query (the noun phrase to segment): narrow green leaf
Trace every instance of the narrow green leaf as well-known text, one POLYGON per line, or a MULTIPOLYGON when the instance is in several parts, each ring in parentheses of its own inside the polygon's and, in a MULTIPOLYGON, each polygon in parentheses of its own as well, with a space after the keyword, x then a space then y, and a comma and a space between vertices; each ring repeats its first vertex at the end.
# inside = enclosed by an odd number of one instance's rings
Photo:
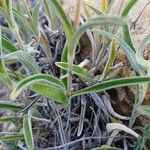
POLYGON ((42 74, 37 74, 32 76, 31 76, 27 78, 26 78, 19 82, 12 92, 11 94, 11 98, 14 99, 20 94, 22 90, 23 90, 29 86, 32 86, 37 83, 42 82, 52 85, 59 88, 63 91, 65 90, 65 88, 62 82, 58 79, 50 75, 42 74))
POLYGON ((112 39, 111 48, 109 54, 108 60, 106 64, 104 69, 103 74, 104 77, 108 75, 109 72, 112 68, 114 61, 116 57, 116 43, 115 39, 112 39))
POLYGON ((18 52, 15 52, 8 54, 3 57, 5 62, 7 63, 16 60, 14 61, 18 61, 23 65, 25 65, 23 66, 29 70, 27 71, 29 71, 33 74, 40 73, 40 69, 41 70, 37 63, 36 63, 34 59, 29 53, 21 51, 16 51, 18 52))
POLYGON ((11 79, 6 75, 8 74, 0 73, 0 81, 1 81, 5 84, 6 84, 8 88, 11 88, 12 87, 12 83, 11 79))
POLYGON ((3 49, 2 51, 3 47, 2 42, 1 27, 0 29, 0 73, 1 77, 0 80, 4 82, 8 87, 11 87, 12 85, 12 83, 10 79, 6 70, 6 69, 3 58, 2 59, 3 53, 3 49))
MULTIPOLYGON (((89 80, 92 80, 92 76, 88 71, 87 69, 79 67, 78 65, 73 65, 73 73, 82 77, 89 80)), ((56 62, 55 64, 62 69, 67 70, 68 70, 68 63, 60 62, 56 62)))
POLYGON ((38 26, 39 14, 40 7, 41 5, 41 1, 37 3, 34 7, 32 13, 32 20, 34 27, 35 32, 36 31, 38 26))
POLYGON ((6 122, 10 122, 8 123, 13 122, 17 119, 21 119, 20 118, 16 118, 16 116, 11 116, 7 117, 3 116, 5 117, 0 117, 0 123, 2 123, 2 124, 6 122))
POLYGON ((68 102, 66 94, 62 91, 64 90, 62 90, 57 87, 50 85, 42 83, 37 83, 33 85, 32 88, 33 91, 43 96, 55 101, 63 104, 67 104, 68 102))
POLYGON ((0 109, 2 109, 14 111, 19 111, 23 109, 24 107, 19 105, 7 103, 2 101, 0 101, 0 109))
POLYGON ((150 81, 150 77, 130 77, 130 78, 114 79, 115 80, 104 81, 102 82, 88 87, 74 92, 71 95, 72 97, 80 95, 89 94, 91 93, 100 92, 114 88, 122 87, 125 86, 136 85, 142 83, 149 83, 150 81))
POLYGON ((32 130, 31 118, 31 114, 30 109, 27 114, 26 113, 23 119, 23 130, 25 142, 29 150, 34 150, 34 140, 32 130))
POLYGON ((129 25, 127 25, 123 27, 123 34, 124 40, 131 48, 131 50, 135 52, 136 51, 133 44, 131 37, 131 35, 129 29, 129 25))
POLYGON ((3 49, 6 53, 9 53, 17 51, 16 45, 15 47, 14 44, 9 40, 4 37, 2 37, 2 41, 3 49))
POLYGON ((129 1, 123 10, 121 14, 123 16, 127 16, 133 7, 138 1, 139 0, 129 0, 129 1))
POLYGON ((24 26, 25 24, 25 29, 29 32, 34 33, 34 31, 33 31, 31 23, 27 20, 27 18, 18 11, 17 10, 13 10, 14 17, 16 17, 24 26))
POLYGON ((144 115, 148 117, 150 117, 150 106, 143 105, 141 106, 140 106, 137 108, 138 112, 142 115, 144 115))
POLYGON ((65 13, 59 1, 57 0, 49 0, 49 3, 53 5, 50 6, 53 6, 57 12, 62 23, 64 27, 65 32, 68 40, 69 39, 72 37, 73 33, 73 29, 71 23, 71 22, 68 17, 65 13))
POLYGON ((0 141, 6 142, 10 142, 15 141, 23 140, 24 138, 23 134, 20 134, 16 135, 10 135, 0 136, 0 141))
MULTIPOLYGON (((123 30, 123 34, 125 42, 131 47, 134 52, 135 52, 135 50, 131 37, 129 29, 129 26, 128 25, 124 27, 123 30)), ((129 0, 129 1, 123 10, 121 14, 121 16, 125 16, 126 17, 129 13, 138 0, 129 0)))

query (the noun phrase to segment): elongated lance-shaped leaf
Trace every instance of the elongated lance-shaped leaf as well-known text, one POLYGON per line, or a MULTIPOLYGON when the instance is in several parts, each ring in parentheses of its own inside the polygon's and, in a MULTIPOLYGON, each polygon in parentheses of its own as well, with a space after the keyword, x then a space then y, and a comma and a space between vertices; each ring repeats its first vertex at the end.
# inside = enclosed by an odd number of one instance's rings
POLYGON ((19 111, 23 109, 24 107, 19 105, 7 103, 2 101, 0 103, 0 109, 8 110, 15 111, 19 111))
POLYGON ((27 30, 29 32, 34 33, 31 23, 27 20, 27 18, 18 11, 17 10, 13 10, 13 13, 16 18, 24 25, 25 25, 25 30, 27 30))
POLYGON ((144 116, 150 117, 150 106, 142 105, 143 106, 139 106, 137 109, 137 111, 142 115, 146 115, 144 116))
MULTIPOLYGON (((125 42, 131 47, 134 52, 135 52, 135 50, 131 37, 129 29, 129 25, 128 25, 124 27, 123 30, 123 34, 125 42)), ((121 14, 121 16, 125 16, 126 17, 129 13, 138 0, 130 0, 127 4, 123 10, 121 14)))
POLYGON ((13 136, 12 134, 10 135, 0 136, 0 141, 6 142, 10 142, 15 141, 23 140, 24 138, 23 134, 19 134, 18 132, 18 135, 14 134, 13 136))
POLYGON ((129 0, 129 1, 123 10, 121 14, 123 16, 127 16, 133 7, 138 1, 139 0, 129 0))
POLYGON ((133 68, 140 74, 143 74, 143 70, 141 66, 138 64, 135 53, 132 51, 131 47, 127 44, 120 38, 114 34, 108 32, 93 29, 92 31, 98 32, 99 31, 100 35, 104 35, 103 36, 108 38, 111 39, 115 38, 116 42, 124 49, 128 59, 133 68))
POLYGON ((131 48, 131 50, 135 52, 136 51, 133 44, 131 37, 131 35, 129 29, 129 25, 125 25, 127 26, 123 27, 123 34, 124 40, 131 48))
POLYGON ((103 77, 107 76, 109 72, 112 68, 116 55, 116 43, 115 39, 112 39, 111 47, 110 50, 108 60, 105 66, 103 73, 103 77))
POLYGON ((102 0, 101 9, 103 13, 105 13, 107 9, 107 0, 102 0))
POLYGON ((67 97, 66 92, 65 92, 59 88, 52 85, 47 84, 43 83, 36 83, 35 85, 34 83, 31 89, 35 92, 41 95, 50 99, 50 100, 54 100, 55 101, 63 104, 67 104, 68 102, 68 101, 67 97))
POLYGON ((23 119, 23 130, 25 142, 27 146, 28 149, 30 150, 34 150, 34 140, 32 130, 31 116, 32 116, 30 109, 27 114, 26 113, 23 119))
POLYGON ((12 92, 10 97, 13 99, 14 99, 18 96, 20 92, 29 86, 33 86, 32 85, 37 83, 42 82, 55 86, 60 88, 64 91, 65 88, 62 82, 58 79, 50 75, 42 74, 38 74, 31 76, 27 78, 26 78, 19 82, 12 92))
POLYGON ((9 53, 17 51, 17 49, 15 45, 9 40, 4 37, 2 37, 2 41, 3 49, 6 53, 9 53))
POLYGON ((40 69, 41 70, 37 63, 36 63, 34 59, 29 53, 21 51, 16 51, 18 52, 15 52, 8 54, 3 57, 5 62, 7 63, 13 61, 19 61, 26 69, 33 74, 40 73, 40 69))
POLYGON ((8 87, 11 87, 12 85, 12 83, 6 70, 6 68, 4 63, 3 56, 2 57, 3 53, 2 50, 3 52, 2 47, 2 41, 1 28, 0 29, 0 73, 1 77, 0 80, 4 82, 8 87))
MULTIPOLYGON (((79 67, 78 65, 73 65, 73 73, 82 77, 89 80, 92 80, 92 75, 89 73, 87 69, 79 67)), ((68 70, 68 63, 58 62, 54 63, 59 67, 65 70, 68 70)))
POLYGON ((104 81, 102 82, 88 87, 74 92, 71 95, 72 97, 80 95, 88 94, 93 93, 100 92, 114 88, 122 87, 126 86, 135 85, 143 83, 149 83, 150 81, 150 77, 140 76, 142 77, 131 77, 127 78, 117 79, 106 81, 104 81))
POLYGON ((72 38, 68 45, 68 58, 69 64, 72 64, 73 61, 75 56, 75 49, 81 37, 87 29, 95 26, 102 25, 110 25, 125 26, 126 24, 126 20, 125 18, 115 17, 101 16, 97 16, 99 17, 96 17, 87 21, 85 24, 81 25, 72 38))
POLYGON ((49 3, 52 4, 53 8, 54 7, 58 14, 62 24, 63 24, 64 28, 67 38, 68 39, 70 39, 72 37, 73 33, 73 29, 71 23, 71 22, 68 17, 65 13, 61 5, 58 0, 49 0, 49 3))
POLYGON ((39 12, 41 4, 42 1, 39 1, 34 7, 32 13, 32 17, 33 27, 36 32, 37 32, 38 23, 39 17, 39 12))

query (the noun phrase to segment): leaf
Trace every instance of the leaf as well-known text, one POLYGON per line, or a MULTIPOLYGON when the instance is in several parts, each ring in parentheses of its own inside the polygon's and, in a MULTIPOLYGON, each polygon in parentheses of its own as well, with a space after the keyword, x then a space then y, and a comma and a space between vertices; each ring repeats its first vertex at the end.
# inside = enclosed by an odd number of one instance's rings
POLYGON ((136 3, 137 2, 139 1, 137 0, 129 0, 129 2, 127 4, 124 8, 121 14, 123 16, 127 16, 133 7, 136 3))
POLYGON ((137 109, 137 111, 142 115, 146 115, 144 116, 150 117, 150 106, 142 105, 143 106, 139 106, 137 109))
POLYGON ((17 119, 20 119, 19 117, 17 118, 15 117, 17 116, 8 116, 10 117, 3 116, 5 117, 0 117, 0 123, 2 123, 2 124, 6 122, 10 122, 8 123, 13 122, 17 119))
POLYGON ((12 42, 4 37, 2 37, 2 42, 3 50, 7 53, 9 53, 17 51, 17 49, 12 42))
POLYGON ((0 109, 2 109, 14 111, 21 111, 24 107, 19 105, 7 103, 2 101, 0 101, 0 109))
POLYGON ((33 91, 36 92, 41 95, 50 99, 50 100, 54 100, 55 101, 63 104, 67 104, 68 102, 68 100, 66 94, 63 92, 64 91, 54 86, 42 83, 37 83, 33 85, 32 88, 33 91))
POLYGON ((103 13, 105 13, 107 9, 107 0, 102 0, 101 9, 103 13))
POLYGON ((101 31, 96 29, 97 30, 93 29, 92 31, 99 32, 101 36, 102 34, 103 36, 108 38, 111 39, 115 38, 116 42, 124 49, 128 59, 133 68, 140 74, 143 74, 142 70, 143 71, 142 67, 138 64, 135 53, 133 51, 129 45, 125 43, 122 39, 115 35, 111 33, 105 31, 101 31))
POLYGON ((33 33, 35 32, 33 30, 31 24, 24 15, 22 15, 19 11, 15 10, 13 10, 13 14, 15 18, 16 17, 24 26, 25 24, 25 28, 28 32, 33 33))
POLYGON ((103 146, 99 148, 95 148, 91 150, 122 150, 120 149, 107 146, 103 145, 105 146, 103 146))
POLYGON ((74 92, 71 95, 72 97, 80 95, 88 94, 93 93, 100 92, 114 88, 122 87, 126 86, 135 85, 142 83, 149 83, 150 81, 150 77, 147 77, 142 76, 138 77, 131 77, 127 78, 117 79, 106 81, 104 81, 102 82, 88 87, 74 92))
POLYGON ((0 141, 6 142, 10 142, 15 141, 23 140, 24 138, 23 134, 14 135, 16 134, 12 135, 14 134, 10 135, 0 136, 0 141))
POLYGON ((128 25, 124 27, 123 28, 123 32, 124 42, 126 42, 131 48, 131 50, 135 52, 136 51, 133 44, 130 33, 129 29, 129 25, 128 25))
POLYGON ((0 81, 1 81, 5 84, 6 84, 8 88, 12 88, 12 83, 10 79, 6 74, 2 73, 0 73, 0 81))
MULTIPOLYGON (((92 80, 92 76, 88 71, 87 69, 79 67, 78 65, 73 65, 73 73, 82 77, 89 80, 92 80)), ((60 62, 56 62, 56 64, 55 62, 56 66, 60 67, 61 69, 68 70, 68 63, 60 62)))
POLYGON ((42 95, 47 96, 49 92, 49 97, 48 95, 49 99, 51 94, 52 97, 50 98, 56 98, 53 100, 57 100, 57 98, 59 97, 58 101, 67 101, 65 100, 67 99, 65 93, 64 95, 65 91, 65 87, 63 83, 58 79, 50 75, 42 74, 36 74, 38 75, 34 75, 30 77, 26 78, 19 82, 17 86, 16 86, 12 92, 10 97, 13 99, 15 99, 21 92, 22 91, 29 86, 31 87, 32 85, 32 90, 36 91, 37 92, 42 95), (43 83, 47 83, 45 84, 36 84, 41 82, 43 83), (57 96, 55 93, 55 89, 58 96, 58 97, 57 96), (39 87, 39 91, 38 89, 39 87), (59 93, 60 91, 60 95, 59 93), (64 100, 63 99, 64 97, 64 100))
POLYGON ((34 142, 32 130, 31 118, 31 114, 30 109, 26 115, 25 113, 25 116, 23 118, 23 130, 25 142, 27 146, 27 147, 29 150, 33 150, 34 148, 34 142))
POLYGON ((3 57, 5 62, 7 63, 16 60, 14 61, 18 61, 24 65, 24 67, 28 69, 28 71, 29 71, 33 74, 40 73, 40 69, 41 70, 37 63, 36 63, 34 59, 29 53, 21 51, 16 51, 18 52, 15 52, 8 54, 3 57))
POLYGON ((3 49, 2 41, 1 28, 0 29, 0 73, 1 77, 0 80, 4 82, 8 87, 11 87, 12 85, 12 83, 10 79, 6 70, 6 69, 3 58, 2 57, 3 53, 2 49, 3 49))
POLYGON ((68 39, 70 39, 72 37, 73 33, 73 29, 71 23, 71 22, 68 17, 65 13, 59 1, 57 0, 49 0, 49 2, 54 9, 55 7, 55 9, 57 12, 61 22, 63 24, 64 28, 67 38, 68 39))
POLYGON ((112 39, 111 48, 109 54, 108 60, 105 66, 103 73, 103 77, 106 77, 111 69, 112 69, 112 67, 116 57, 116 43, 115 39, 112 39))
POLYGON ((39 10, 41 5, 41 1, 37 3, 34 7, 32 13, 32 19, 34 30, 37 31, 38 24, 39 16, 39 10))
POLYGON ((134 131, 123 124, 117 123, 108 123, 106 126, 106 127, 109 133, 110 132, 114 130, 125 131, 127 133, 128 133, 137 138, 140 136, 134 131))

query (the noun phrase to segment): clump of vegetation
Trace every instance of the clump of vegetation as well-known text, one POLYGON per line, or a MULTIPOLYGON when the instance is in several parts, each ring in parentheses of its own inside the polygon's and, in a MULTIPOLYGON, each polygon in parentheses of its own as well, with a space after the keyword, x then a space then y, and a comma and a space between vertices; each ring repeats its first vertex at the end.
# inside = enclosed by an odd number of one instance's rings
POLYGON ((144 59, 144 46, 150 39, 149 33, 141 42, 138 48, 135 48, 130 35, 130 28, 127 16, 138 0, 131 0, 127 2, 125 6, 118 7, 118 16, 111 16, 110 11, 114 2, 113 0, 102 0, 101 8, 97 9, 88 1, 77 0, 75 20, 71 21, 62 7, 59 0, 44 0, 30 1, 24 0, 20 1, 4 0, 0 0, 0 20, 1 24, 0 31, 0 80, 5 85, 5 89, 10 93, 10 99, 4 100, 2 97, 0 101, 1 115, 0 120, 1 126, 0 139, 1 149, 27 149, 31 150, 56 149, 84 149, 103 150, 108 149, 112 150, 123 149, 132 149, 139 150, 146 149, 145 143, 149 139, 150 133, 150 126, 140 127, 135 124, 136 119, 141 115, 150 116, 150 107, 142 105, 150 80, 150 69, 149 60, 144 59), (135 88, 135 98, 132 112, 130 116, 124 116, 119 114, 114 111, 112 98, 108 91, 118 87, 131 86, 132 84, 135 88), (124 64, 115 62, 117 51, 120 47, 123 49, 133 71, 132 76, 117 79, 117 74, 124 64), (81 40, 84 36, 88 42, 89 49, 87 57, 82 54, 83 49, 81 40), (81 15, 81 6, 82 4, 85 12, 84 16, 81 15), (119 37, 118 31, 122 33, 119 37))

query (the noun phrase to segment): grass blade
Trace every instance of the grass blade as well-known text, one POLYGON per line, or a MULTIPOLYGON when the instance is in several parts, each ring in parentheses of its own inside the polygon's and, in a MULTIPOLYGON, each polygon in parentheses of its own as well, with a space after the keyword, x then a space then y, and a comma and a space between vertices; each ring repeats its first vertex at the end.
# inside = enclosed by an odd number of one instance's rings
MULTIPOLYGON (((92 75, 89 73, 87 69, 79 67, 78 65, 73 65, 73 73, 82 77, 86 79, 90 79, 91 80, 92 79, 92 75)), ((61 68, 61 69, 68 70, 68 63, 58 62, 54 63, 57 64, 55 65, 61 68)))
POLYGON ((150 81, 150 77, 146 77, 142 76, 144 77, 134 77, 126 78, 111 80, 102 82, 88 87, 74 92, 71 95, 72 97, 80 95, 88 94, 98 92, 100 92, 114 88, 122 87, 125 86, 136 85, 142 83, 149 83, 150 81))
POLYGON ((9 53, 17 51, 17 49, 12 42, 4 37, 2 37, 2 41, 3 49, 6 53, 9 53))
POLYGON ((24 138, 23 134, 18 135, 20 134, 16 135, 12 135, 0 136, 0 141, 6 142, 10 142, 15 141, 23 140, 24 138))
POLYGON ((33 150, 34 148, 34 142, 32 130, 31 118, 31 114, 30 109, 27 114, 26 113, 23 119, 23 130, 25 142, 29 150, 33 150))
POLYGON ((68 17, 65 13, 61 5, 58 0, 49 0, 49 3, 53 5, 50 6, 53 6, 57 12, 62 23, 64 27, 65 32, 68 40, 69 39, 72 37, 73 33, 73 29, 70 21, 68 17))
POLYGON ((2 109, 14 111, 21 111, 24 107, 14 104, 12 104, 4 102, 1 101, 0 104, 0 109, 2 109))
POLYGON ((16 86, 12 92, 10 97, 13 99, 16 99, 17 97, 21 92, 22 91, 29 86, 31 87, 32 85, 32 89, 40 94, 45 96, 49 94, 49 98, 51 94, 52 98, 54 98, 55 98, 55 99, 56 101, 58 97, 54 97, 57 96, 55 93, 55 89, 57 92, 57 94, 60 92, 59 97, 60 100, 61 98, 61 93, 64 100, 65 101, 67 99, 64 93, 65 93, 65 87, 63 83, 58 79, 52 76, 44 74, 36 74, 38 75, 34 75, 30 77, 26 78, 19 82, 17 86, 16 86), (45 83, 48 85, 42 84, 36 84, 38 83, 42 82, 40 83, 45 83), (51 87, 51 91, 50 89, 51 87), (61 90, 58 90, 59 89, 61 90), (51 92, 52 91, 54 92, 51 92))
POLYGON ((123 10, 121 14, 123 16, 127 16, 133 7, 138 1, 139 0, 129 0, 129 1, 123 10))
POLYGON ((95 148, 91 150, 120 150, 120 149, 107 146, 103 146, 99 148, 95 148))
POLYGON ((32 87, 32 89, 35 93, 36 92, 41 95, 50 99, 50 100, 54 100, 55 101, 63 104, 67 104, 68 102, 66 94, 60 89, 54 86, 42 83, 36 83, 38 84, 34 84, 32 87))
POLYGON ((41 4, 41 1, 37 3, 33 9, 32 13, 32 17, 33 27, 36 32, 37 32, 38 23, 39 17, 39 12, 41 4))

